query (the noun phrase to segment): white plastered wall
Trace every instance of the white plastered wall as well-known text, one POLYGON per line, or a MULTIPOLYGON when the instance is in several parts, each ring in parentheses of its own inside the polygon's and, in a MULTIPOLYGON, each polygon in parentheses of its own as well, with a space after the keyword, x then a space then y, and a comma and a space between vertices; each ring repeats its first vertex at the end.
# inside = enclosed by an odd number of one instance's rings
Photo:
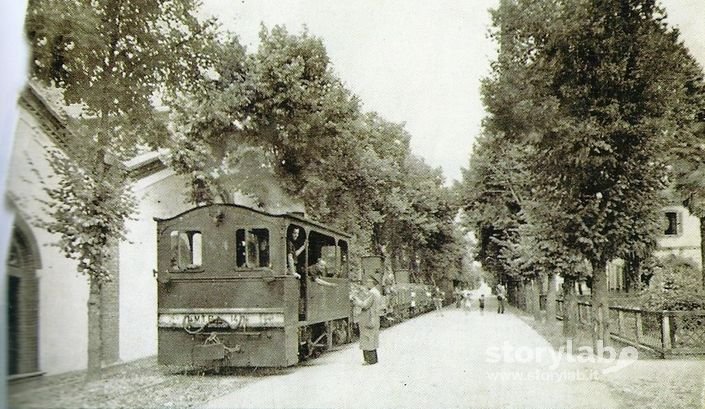
POLYGON ((83 369, 87 366, 87 311, 88 283, 86 278, 78 273, 74 262, 63 256, 54 245, 59 237, 49 233, 35 224, 37 217, 45 213, 39 200, 48 199, 39 182, 43 180, 51 185, 51 170, 44 156, 45 146, 52 146, 52 142, 42 130, 34 116, 24 109, 20 108, 7 184, 7 194, 18 210, 19 214, 30 226, 38 246, 41 269, 37 271, 39 283, 39 369, 50 375, 74 370, 83 369))
POLYGON ((658 248, 656 255, 661 257, 669 254, 673 254, 693 260, 701 268, 701 256, 700 223, 698 218, 690 214, 686 208, 682 206, 671 206, 662 210, 665 212, 678 212, 681 216, 680 222, 681 226, 677 235, 661 236, 658 240, 658 248))
POLYGON ((138 208, 133 220, 126 223, 129 241, 121 241, 119 250, 120 286, 120 360, 128 361, 157 354, 157 299, 156 280, 152 273, 157 266, 156 235, 156 223, 153 218, 165 218, 174 216, 192 207, 185 202, 186 183, 184 178, 176 175, 170 170, 162 170, 135 183, 133 189, 138 201, 138 208))

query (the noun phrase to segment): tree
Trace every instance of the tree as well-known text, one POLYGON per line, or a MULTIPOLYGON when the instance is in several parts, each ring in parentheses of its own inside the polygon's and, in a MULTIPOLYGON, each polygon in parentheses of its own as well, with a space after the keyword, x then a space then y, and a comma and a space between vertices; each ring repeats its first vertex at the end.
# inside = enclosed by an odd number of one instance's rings
POLYGON ((426 282, 434 282, 438 279, 452 279, 451 274, 457 270, 463 254, 461 235, 453 220, 457 211, 456 207, 452 205, 451 195, 443 185, 442 171, 438 169, 433 169, 418 158, 412 155, 407 159, 405 176, 407 185, 404 192, 410 205, 409 211, 399 217, 401 231, 397 232, 397 237, 403 237, 406 233, 406 240, 411 242, 412 252, 422 263, 426 282))
POLYGON ((401 124, 391 123, 373 113, 362 113, 357 98, 345 88, 332 70, 323 42, 305 31, 297 35, 289 34, 286 28, 277 26, 269 30, 263 27, 260 33, 261 44, 255 52, 249 54, 234 38, 217 42, 223 60, 216 60, 208 71, 211 78, 203 78, 204 89, 184 98, 179 118, 172 157, 174 165, 183 173, 191 173, 209 187, 200 196, 207 201, 219 197, 229 201, 227 191, 237 190, 257 196, 266 204, 266 200, 254 187, 263 167, 275 177, 271 179, 290 195, 301 199, 311 217, 353 233, 358 238, 350 250, 353 256, 388 250, 390 262, 411 255, 413 260, 426 254, 428 268, 443 269, 454 257, 446 252, 455 252, 452 220, 454 212, 444 188, 440 170, 432 169, 410 153, 410 137, 401 124))
POLYGON ((555 217, 553 210, 545 206, 540 197, 533 197, 524 203, 523 212, 527 222, 520 229, 520 233, 523 240, 522 246, 527 248, 527 256, 534 267, 548 276, 548 287, 546 297, 546 317, 549 324, 554 324, 556 313, 556 277, 560 275, 564 280, 563 292, 564 296, 563 328, 565 336, 574 336, 577 319, 577 300, 574 293, 574 285, 576 281, 585 276, 580 266, 586 260, 571 247, 570 243, 565 242, 566 236, 560 233, 560 228, 554 223, 555 217))
POLYGON ((525 223, 522 213, 523 202, 529 193, 526 188, 526 171, 524 147, 512 140, 504 131, 487 119, 484 124, 484 134, 476 142, 470 162, 469 170, 463 170, 463 181, 454 187, 464 214, 462 221, 464 228, 475 231, 479 242, 478 261, 482 263, 483 269, 495 275, 494 281, 506 284, 509 291, 509 299, 515 300, 515 287, 508 282, 514 281, 524 286, 524 272, 532 276, 533 272, 525 260, 520 259, 521 251, 518 247, 520 238, 519 233, 520 226, 525 223))
POLYGON ((27 11, 26 30, 32 49, 32 77, 38 81, 61 88, 66 104, 80 103, 83 108, 82 118, 91 123, 88 133, 81 133, 65 153, 50 152, 48 158, 59 180, 57 186, 48 186, 46 190, 52 202, 47 207, 51 219, 44 224, 48 230, 60 236, 59 247, 66 256, 77 261, 79 271, 87 276, 90 288, 88 304, 88 376, 93 377, 100 375, 102 353, 100 296, 103 284, 110 280, 112 273, 107 268, 111 244, 123 237, 125 221, 132 211, 133 202, 128 179, 117 163, 133 154, 139 144, 160 145, 166 136, 165 127, 154 113, 153 98, 160 92, 166 96, 176 87, 187 88, 207 58, 207 42, 212 24, 200 22, 195 16, 196 4, 193 0, 172 0, 163 2, 83 0, 30 0, 27 11))
POLYGON ((652 286, 641 294, 641 302, 644 307, 651 310, 662 311, 682 310, 686 311, 699 310, 705 307, 705 292, 701 286, 701 278, 696 263, 690 259, 671 255, 658 261, 660 272, 652 286))
POLYGON ((687 87, 690 104, 686 105, 689 110, 683 113, 684 117, 690 119, 687 127, 670 151, 670 167, 671 181, 675 195, 684 204, 691 214, 697 217, 700 221, 702 286, 705 287, 705 85, 702 70, 683 49, 685 66, 689 68, 690 75, 687 81, 687 87))
POLYGON ((181 103, 188 108, 180 110, 175 151, 185 151, 172 159, 182 172, 204 172, 214 190, 248 187, 238 186, 236 177, 226 175, 227 169, 237 165, 239 150, 254 148, 263 149, 262 158, 278 177, 283 188, 288 192, 302 197, 311 211, 324 218, 330 210, 315 204, 321 195, 320 176, 332 170, 337 172, 328 177, 328 182, 339 178, 340 170, 332 169, 339 159, 346 164, 345 151, 355 142, 351 136, 353 122, 359 118, 358 102, 332 73, 326 51, 321 40, 304 32, 300 35, 290 35, 285 28, 277 26, 270 31, 263 27, 260 36, 261 43, 256 53, 248 54, 234 37, 218 43, 220 58, 209 67, 208 77, 202 80, 206 85, 203 91, 186 96, 181 103))
POLYGON ((501 95, 497 100, 506 100, 512 83, 518 81, 523 84, 512 91, 515 102, 503 108, 497 103, 492 114, 511 124, 516 136, 536 147, 531 162, 532 190, 553 213, 552 222, 572 251, 585 257, 592 266, 593 339, 595 343, 607 341, 609 336, 607 288, 605 268, 608 260, 630 254, 646 256, 653 246, 666 171, 664 152, 685 131, 683 114, 687 91, 682 47, 678 45, 678 35, 663 23, 663 12, 650 0, 555 2, 531 2, 521 0, 503 2, 494 15, 501 47, 492 89, 501 95))

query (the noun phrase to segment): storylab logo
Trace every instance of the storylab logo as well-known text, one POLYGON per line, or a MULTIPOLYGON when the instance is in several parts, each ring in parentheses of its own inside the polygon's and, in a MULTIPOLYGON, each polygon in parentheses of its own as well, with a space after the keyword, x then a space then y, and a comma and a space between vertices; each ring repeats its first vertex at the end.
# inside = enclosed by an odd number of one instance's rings
POLYGON ((630 365, 638 359, 638 350, 630 346, 617 349, 610 346, 604 346, 602 342, 598 342, 596 350, 589 346, 573 347, 572 339, 568 341, 557 350, 550 347, 540 347, 516 346, 506 341, 500 346, 495 346, 487 348, 485 355, 486 362, 495 364, 504 363, 534 364, 538 367, 545 367, 549 370, 557 370, 565 363, 581 363, 598 364, 600 373, 604 375, 618 371, 630 365))

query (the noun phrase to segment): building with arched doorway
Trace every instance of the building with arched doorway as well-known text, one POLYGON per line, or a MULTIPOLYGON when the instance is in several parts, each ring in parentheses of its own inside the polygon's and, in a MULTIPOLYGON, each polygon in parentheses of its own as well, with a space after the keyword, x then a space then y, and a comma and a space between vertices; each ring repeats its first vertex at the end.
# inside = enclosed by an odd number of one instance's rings
MULTIPOLYGON (((49 202, 44 188, 56 182, 46 156, 47 149, 60 148, 71 158, 66 141, 73 136, 67 116, 62 113, 46 91, 30 84, 18 99, 19 114, 14 137, 5 196, 13 214, 12 231, 5 267, 7 272, 8 326, 8 371, 10 379, 40 374, 55 374, 87 368, 88 328, 87 313, 88 279, 78 272, 76 263, 62 254, 56 245, 58 236, 39 226, 46 216, 46 206, 59 205, 49 202)), ((156 152, 146 152, 121 165, 130 173, 134 193, 138 200, 137 210, 127 222, 127 240, 115 243, 109 267, 114 279, 104 287, 101 299, 101 329, 104 348, 102 359, 104 365, 156 355, 156 283, 152 272, 156 267, 155 217, 168 217, 186 210, 189 206, 186 199, 187 181, 167 167, 156 152)))
POLYGON ((22 374, 34 374, 39 373, 38 336, 39 300, 37 270, 41 268, 40 254, 30 228, 23 220, 16 219, 12 230, 6 263, 7 281, 7 301, 8 313, 7 318, 8 374, 13 377, 22 374))

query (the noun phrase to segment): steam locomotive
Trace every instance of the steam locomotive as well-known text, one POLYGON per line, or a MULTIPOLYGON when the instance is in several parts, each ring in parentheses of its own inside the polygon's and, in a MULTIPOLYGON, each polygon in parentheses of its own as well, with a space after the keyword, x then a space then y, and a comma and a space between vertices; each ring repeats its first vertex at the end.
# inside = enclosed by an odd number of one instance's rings
MULTIPOLYGON (((272 214, 234 204, 215 204, 193 208, 172 218, 156 219, 158 260, 156 273, 158 296, 158 360, 159 364, 199 367, 286 367, 338 345, 352 341, 354 337, 354 315, 349 299, 351 291, 351 278, 348 254, 350 235, 296 214, 272 214)), ((430 287, 412 284, 399 286, 388 298, 387 308, 380 313, 394 322, 430 310, 430 287)), ((376 275, 379 270, 362 272, 376 275)))

